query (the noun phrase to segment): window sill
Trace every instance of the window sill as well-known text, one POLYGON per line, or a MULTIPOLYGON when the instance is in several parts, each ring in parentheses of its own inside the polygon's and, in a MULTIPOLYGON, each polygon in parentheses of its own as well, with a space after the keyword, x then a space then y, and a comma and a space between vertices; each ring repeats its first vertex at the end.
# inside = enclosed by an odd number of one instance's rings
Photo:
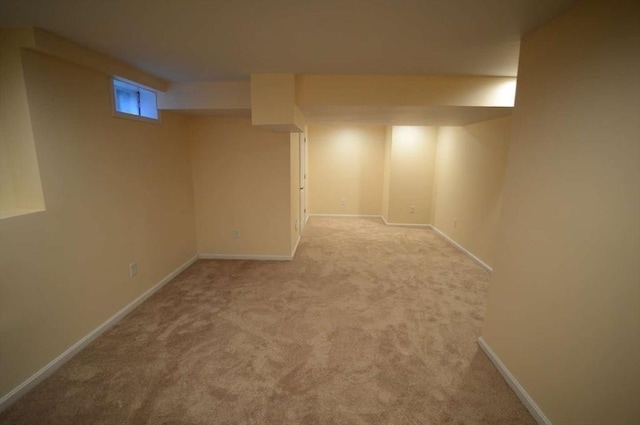
POLYGON ((115 111, 113 111, 112 114, 114 117, 119 118, 136 121, 149 123, 154 124, 159 124, 161 123, 160 116, 156 119, 130 114, 123 113, 115 111))

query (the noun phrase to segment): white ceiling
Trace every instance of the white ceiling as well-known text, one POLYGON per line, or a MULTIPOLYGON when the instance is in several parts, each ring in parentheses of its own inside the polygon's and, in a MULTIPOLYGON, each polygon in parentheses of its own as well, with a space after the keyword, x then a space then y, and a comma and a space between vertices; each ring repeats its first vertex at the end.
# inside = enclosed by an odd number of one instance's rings
POLYGON ((0 26, 36 26, 60 35, 92 49, 120 59, 168 80, 177 82, 243 79, 256 72, 329 73, 454 74, 516 76, 520 37, 546 22, 571 6, 576 0, 235 0, 1 0, 0 5, 0 26))

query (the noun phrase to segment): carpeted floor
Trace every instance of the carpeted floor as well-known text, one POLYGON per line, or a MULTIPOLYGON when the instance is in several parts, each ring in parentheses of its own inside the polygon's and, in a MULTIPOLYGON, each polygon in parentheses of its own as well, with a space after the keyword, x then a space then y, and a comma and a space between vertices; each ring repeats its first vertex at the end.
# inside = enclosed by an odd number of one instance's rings
POLYGON ((536 424, 476 344, 483 322, 489 275, 429 229, 387 227, 377 220, 311 217, 293 262, 219 261, 201 259, 0 416, 1 424, 334 424, 338 425, 359 424, 536 424))

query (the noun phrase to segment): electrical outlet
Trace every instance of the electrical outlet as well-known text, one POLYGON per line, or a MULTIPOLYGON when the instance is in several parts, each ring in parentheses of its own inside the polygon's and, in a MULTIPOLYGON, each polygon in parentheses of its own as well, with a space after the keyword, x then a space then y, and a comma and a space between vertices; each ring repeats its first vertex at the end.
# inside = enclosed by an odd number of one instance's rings
POLYGON ((415 212, 416 207, 414 206, 410 206, 410 213, 412 214, 416 213, 415 212))
POLYGON ((234 238, 238 238, 240 237, 240 233, 239 230, 235 229, 234 229, 232 233, 233 237, 234 238))
POLYGON ((129 268, 130 276, 131 278, 137 275, 138 272, 137 263, 134 262, 129 264, 129 268))
POLYGON ((347 202, 346 198, 342 198, 341 201, 341 206, 346 206, 346 200, 347 202))

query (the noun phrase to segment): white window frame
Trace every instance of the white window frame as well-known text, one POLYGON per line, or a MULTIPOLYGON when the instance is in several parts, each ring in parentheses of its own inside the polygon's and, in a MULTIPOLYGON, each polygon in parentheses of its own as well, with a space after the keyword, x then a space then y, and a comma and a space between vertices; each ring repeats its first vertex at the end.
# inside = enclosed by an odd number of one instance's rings
POLYGON ((112 106, 112 114, 114 117, 150 123, 159 124, 161 123, 161 111, 158 107, 158 91, 150 87, 144 85, 132 80, 114 75, 109 80, 109 89, 112 106), (115 82, 116 80, 124 82, 155 93, 156 103, 156 109, 159 117, 156 119, 143 116, 120 112, 116 108, 115 82))

